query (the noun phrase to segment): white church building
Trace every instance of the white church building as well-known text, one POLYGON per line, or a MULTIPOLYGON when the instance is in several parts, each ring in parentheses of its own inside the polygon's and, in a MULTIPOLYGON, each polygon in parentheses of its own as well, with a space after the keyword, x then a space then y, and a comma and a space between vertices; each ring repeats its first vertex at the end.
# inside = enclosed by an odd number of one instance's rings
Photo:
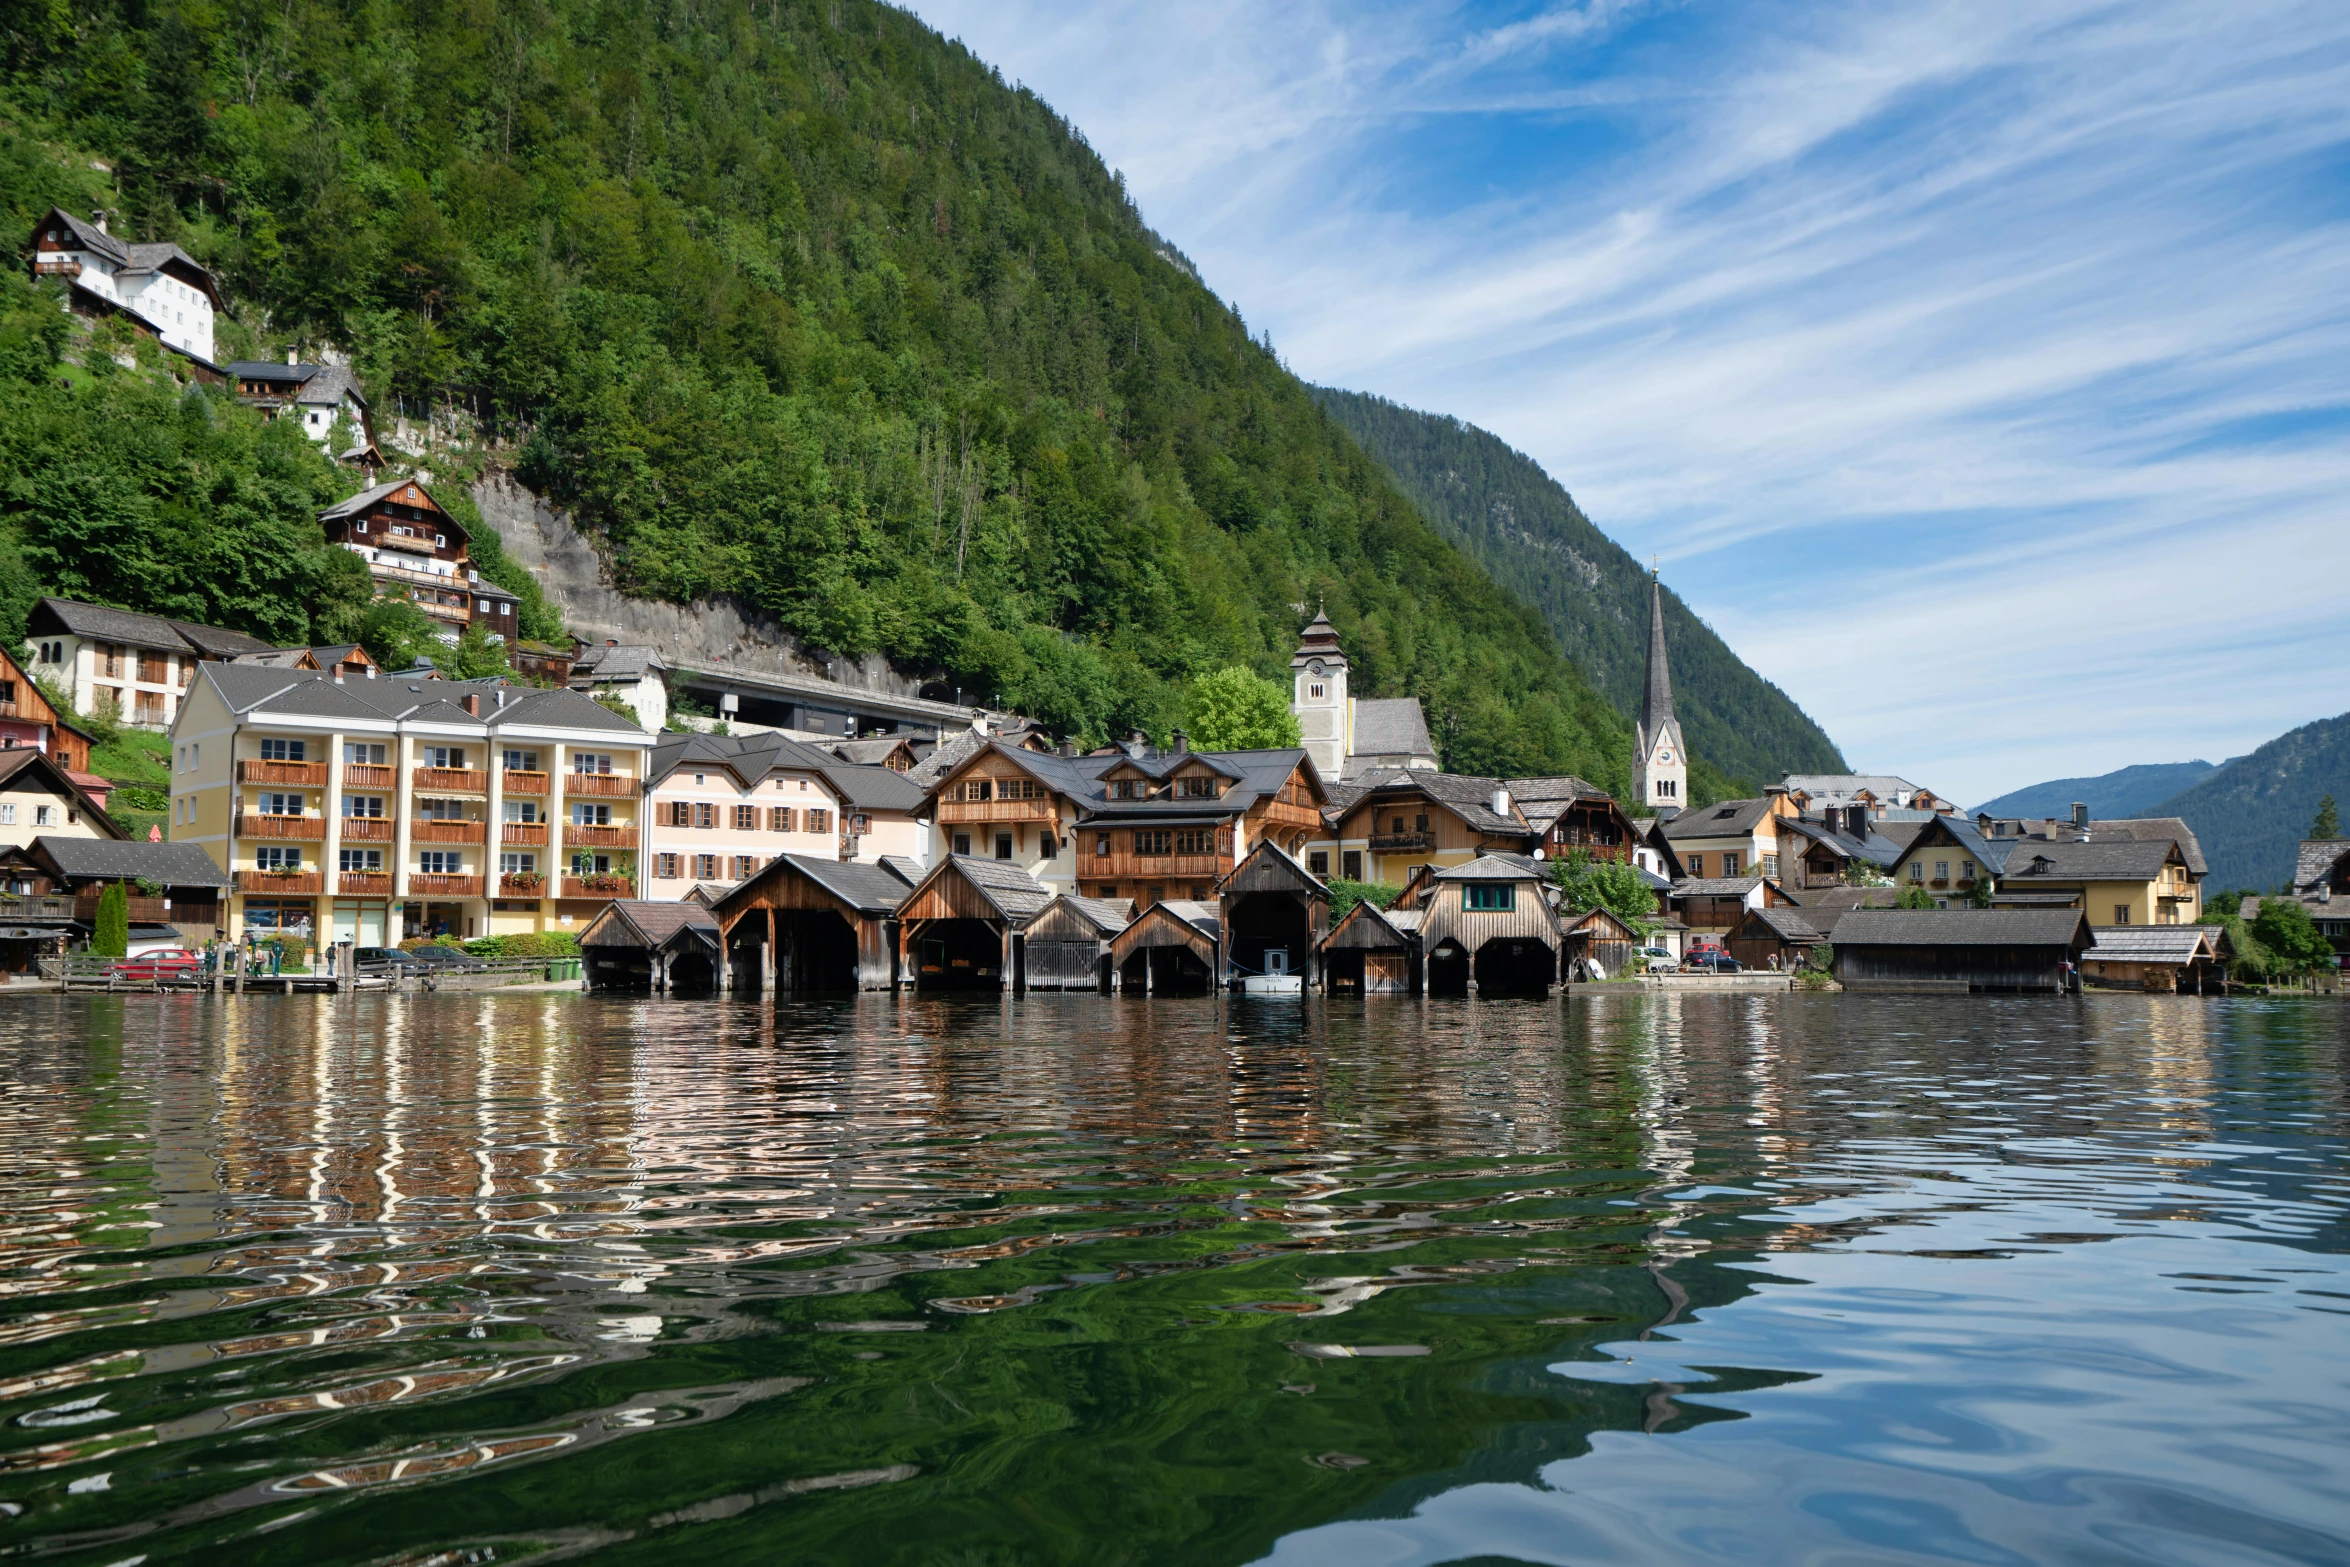
POLYGON ((1293 711, 1299 722, 1302 744, 1324 781, 1347 781, 1374 770, 1398 768, 1438 769, 1440 763, 1418 698, 1356 699, 1349 692, 1349 667, 1336 630, 1324 613, 1319 612, 1303 630, 1293 661, 1293 711))

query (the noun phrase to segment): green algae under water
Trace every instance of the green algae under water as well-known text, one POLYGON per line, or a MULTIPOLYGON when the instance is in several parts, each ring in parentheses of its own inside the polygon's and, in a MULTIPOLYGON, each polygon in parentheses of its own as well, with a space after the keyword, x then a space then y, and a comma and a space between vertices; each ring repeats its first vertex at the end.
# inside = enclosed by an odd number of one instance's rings
POLYGON ((1797 996, 1342 1004, 1045 996, 979 1004, 871 997, 816 1007, 450 994, 345 998, 12 997, 0 1011, 0 1551, 72 1563, 838 1562, 1003 1567, 1029 1563, 2350 1562, 2350 1294, 2344 1008, 2329 1004, 2095 995, 2080 1000, 1797 996))

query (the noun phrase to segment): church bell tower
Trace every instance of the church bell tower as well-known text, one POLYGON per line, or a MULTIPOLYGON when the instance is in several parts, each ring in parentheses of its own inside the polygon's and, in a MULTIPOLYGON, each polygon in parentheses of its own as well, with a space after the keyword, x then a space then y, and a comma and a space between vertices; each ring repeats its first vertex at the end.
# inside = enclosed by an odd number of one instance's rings
POLYGON ((1337 781, 1351 747, 1348 666, 1335 629, 1319 608, 1313 621, 1303 631, 1293 661, 1293 713, 1299 721, 1301 742, 1322 778, 1337 781))
POLYGON ((1680 725, 1674 716, 1661 604, 1661 584, 1652 573, 1652 608, 1645 695, 1636 731, 1632 773, 1634 790, 1640 806, 1661 816, 1672 815, 1687 804, 1687 756, 1680 725))

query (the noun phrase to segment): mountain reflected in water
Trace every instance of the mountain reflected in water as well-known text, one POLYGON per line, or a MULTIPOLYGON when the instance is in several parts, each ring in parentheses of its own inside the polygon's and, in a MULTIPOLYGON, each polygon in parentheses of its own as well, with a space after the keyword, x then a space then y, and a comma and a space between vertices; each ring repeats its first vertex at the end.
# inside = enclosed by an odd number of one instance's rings
POLYGON ((1708 996, 1333 1005, 1049 996, 967 1005, 870 996, 823 1006, 375 993, 350 998, 16 997, 0 1017, 0 1548, 86 1562, 785 1561, 932 1564, 1151 1562, 2339 1561, 2347 1559, 2344 1013, 2336 1005, 2101 996, 2075 1000, 1708 996))

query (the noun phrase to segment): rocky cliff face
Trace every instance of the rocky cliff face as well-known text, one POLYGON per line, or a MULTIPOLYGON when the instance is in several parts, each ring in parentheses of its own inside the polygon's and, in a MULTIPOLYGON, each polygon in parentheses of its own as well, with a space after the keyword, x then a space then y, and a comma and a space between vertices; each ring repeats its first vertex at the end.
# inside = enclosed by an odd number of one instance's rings
POLYGON ((611 586, 594 543, 577 530, 568 515, 508 475, 494 473, 473 484, 471 495, 484 521, 496 529, 507 554, 528 569, 563 612, 573 634, 589 641, 653 646, 674 664, 824 679, 863 690, 909 696, 918 694, 919 681, 896 670, 878 655, 855 660, 809 649, 768 615, 729 597, 682 604, 632 597, 611 586))

